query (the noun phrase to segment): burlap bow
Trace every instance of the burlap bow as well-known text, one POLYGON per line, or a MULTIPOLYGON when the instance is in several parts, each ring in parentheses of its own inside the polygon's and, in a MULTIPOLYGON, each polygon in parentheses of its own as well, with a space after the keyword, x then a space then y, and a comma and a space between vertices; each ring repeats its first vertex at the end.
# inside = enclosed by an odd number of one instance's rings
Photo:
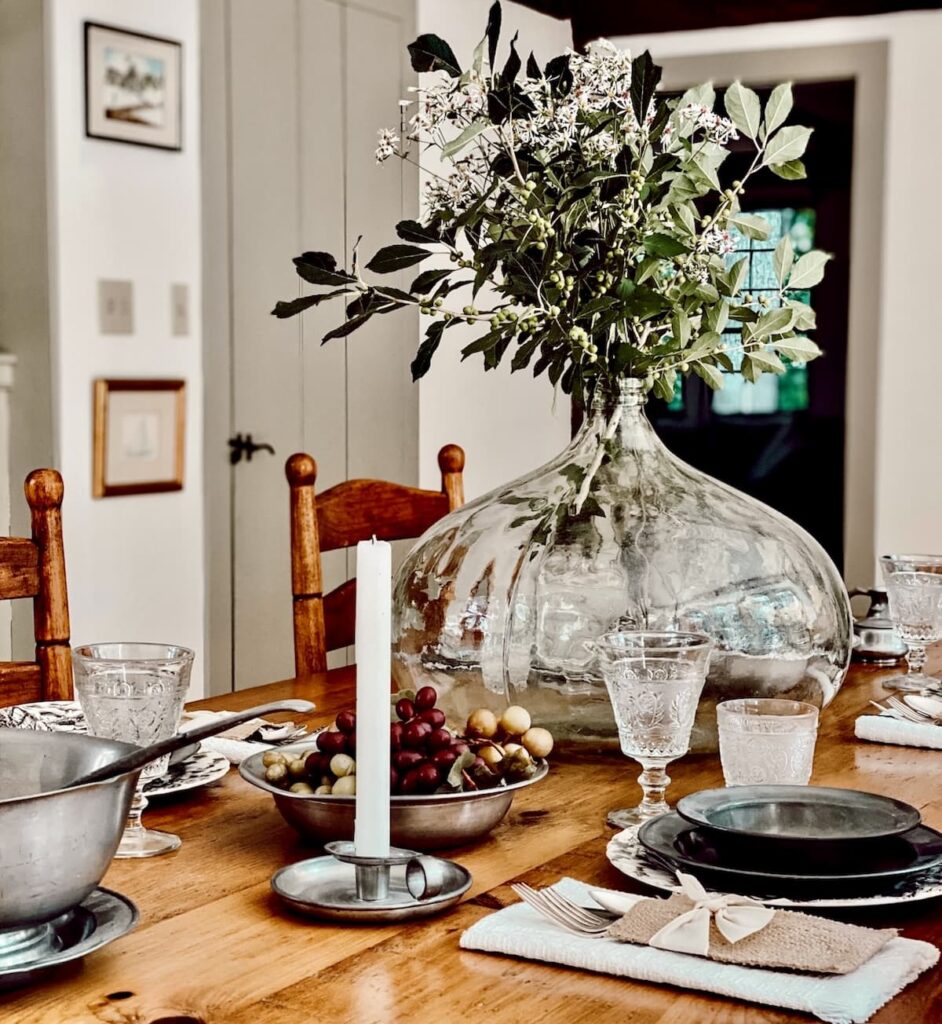
POLYGON ((652 936, 648 945, 661 949, 706 956, 709 952, 710 922, 714 921, 719 932, 729 943, 735 943, 765 928, 776 912, 747 897, 732 895, 709 895, 694 876, 677 873, 684 894, 695 903, 694 907, 671 921, 652 936))

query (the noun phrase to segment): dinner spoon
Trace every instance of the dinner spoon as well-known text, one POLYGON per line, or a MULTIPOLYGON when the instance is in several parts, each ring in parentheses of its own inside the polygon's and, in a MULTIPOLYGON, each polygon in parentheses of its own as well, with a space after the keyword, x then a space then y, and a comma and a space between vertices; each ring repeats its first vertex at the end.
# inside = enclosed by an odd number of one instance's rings
POLYGON ((235 713, 175 735, 147 746, 138 748, 120 758, 76 778, 61 788, 72 788, 90 783, 103 781, 142 768, 147 764, 177 750, 223 732, 235 725, 276 712, 310 713, 316 706, 308 700, 290 699, 264 704, 241 712, 235 713))

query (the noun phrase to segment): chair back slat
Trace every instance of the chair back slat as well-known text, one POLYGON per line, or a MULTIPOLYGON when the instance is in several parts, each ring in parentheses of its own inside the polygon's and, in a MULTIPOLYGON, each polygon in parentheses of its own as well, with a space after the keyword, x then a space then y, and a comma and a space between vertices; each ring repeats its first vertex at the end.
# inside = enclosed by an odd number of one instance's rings
POLYGON ((450 511, 447 495, 376 480, 351 480, 336 486, 317 496, 317 521, 320 550, 324 552, 353 546, 358 542, 375 536, 379 540, 394 541, 417 537, 450 511))
POLYGON ((25 538, 0 537, 0 599, 14 599, 35 597, 39 590, 39 559, 37 546, 30 540, 25 538))
POLYGON ((32 538, 0 538, 0 599, 33 598, 36 658, 34 662, 0 662, 0 706, 43 700, 71 699, 73 695, 69 616, 62 531, 61 508, 64 490, 61 476, 53 469, 34 470, 27 478, 24 489, 31 514, 32 538))
POLYGON ((42 690, 42 671, 38 662, 1 662, 0 667, 0 706, 9 706, 22 703, 30 703, 44 698, 42 690))
POLYGON ((351 578, 324 596, 325 645, 328 651, 354 645, 355 636, 356 580, 351 578))
POLYGON ((316 497, 315 490, 317 467, 313 458, 301 452, 290 457, 285 464, 290 493, 295 663, 296 673, 302 675, 326 670, 328 652, 354 643, 355 617, 355 579, 346 582, 324 597, 321 552, 345 548, 372 537, 389 541, 416 538, 450 511, 463 504, 464 451, 454 444, 441 448, 438 458, 442 479, 441 491, 436 492, 379 480, 357 479, 338 484, 316 497))

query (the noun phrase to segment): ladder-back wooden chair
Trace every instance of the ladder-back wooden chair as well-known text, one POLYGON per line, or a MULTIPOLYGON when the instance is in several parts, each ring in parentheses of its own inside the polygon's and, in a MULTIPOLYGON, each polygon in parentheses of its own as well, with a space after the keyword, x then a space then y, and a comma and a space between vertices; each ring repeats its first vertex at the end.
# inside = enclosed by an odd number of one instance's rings
POLYGON ((36 660, 28 662, 0 662, 0 706, 43 700, 71 699, 73 695, 70 629, 62 532, 61 509, 64 488, 60 473, 51 469, 38 469, 29 474, 25 482, 25 494, 31 513, 31 538, 0 537, 0 599, 33 598, 36 660))
POLYGON ((436 492, 378 480, 358 479, 343 482, 315 496, 316 462, 309 454, 297 453, 287 459, 286 474, 290 488, 290 506, 295 665, 297 675, 326 671, 328 652, 354 643, 355 603, 355 580, 349 580, 324 596, 320 553, 352 546, 375 535, 377 539, 390 541, 415 538, 447 513, 463 505, 464 451, 457 445, 445 445, 437 455, 442 477, 442 491, 436 492))

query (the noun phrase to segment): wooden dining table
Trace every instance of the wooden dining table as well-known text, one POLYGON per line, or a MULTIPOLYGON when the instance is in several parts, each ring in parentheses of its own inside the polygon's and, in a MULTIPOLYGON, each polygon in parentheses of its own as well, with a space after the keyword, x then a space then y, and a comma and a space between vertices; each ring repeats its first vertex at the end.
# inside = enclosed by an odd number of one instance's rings
MULTIPOLYGON (((234 769, 220 783, 151 804, 144 823, 179 834, 183 842, 179 852, 146 860, 115 860, 102 883, 130 897, 141 911, 137 929, 80 962, 57 969, 30 988, 0 994, 2 1024, 437 1024, 580 1024, 777 1024, 812 1020, 804 1015, 693 992, 459 949, 460 936, 471 924, 516 900, 508 884, 518 879, 540 887, 568 875, 599 886, 644 891, 607 862, 605 811, 637 800, 636 766, 618 755, 555 756, 547 779, 518 793, 506 819, 484 840, 446 853, 470 870, 474 882, 460 905, 427 921, 383 926, 342 926, 292 915, 273 896, 268 880, 283 865, 319 854, 283 821, 270 795, 244 782, 234 769)), ((871 791, 903 799, 919 808, 928 824, 942 829, 942 752, 854 740, 854 721, 883 690, 887 670, 855 666, 821 721, 812 783, 871 791)), ((348 668, 248 689, 195 703, 200 708, 235 710, 277 698, 300 697, 317 702, 311 725, 328 724, 338 711, 353 704, 355 670, 348 668)), ((879 1024, 913 1024, 942 1021, 942 969, 936 967, 907 988, 871 1019, 879 1024)), ((840 914, 856 923, 898 928, 907 936, 942 944, 942 904, 931 901, 840 914)), ((723 783, 717 754, 687 755, 671 767, 670 799, 723 783)))

